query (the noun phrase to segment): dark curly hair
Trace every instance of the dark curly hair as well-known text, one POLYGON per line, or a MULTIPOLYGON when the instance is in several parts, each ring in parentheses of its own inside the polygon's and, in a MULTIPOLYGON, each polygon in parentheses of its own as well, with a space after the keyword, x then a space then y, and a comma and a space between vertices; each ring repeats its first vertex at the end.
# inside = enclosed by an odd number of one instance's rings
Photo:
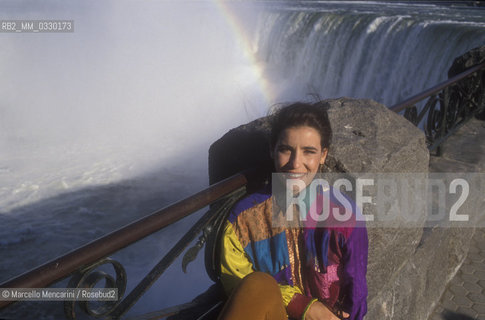
POLYGON ((322 150, 330 147, 332 136, 332 131, 328 116, 326 105, 320 102, 310 104, 301 102, 297 102, 278 109, 273 115, 271 135, 271 148, 274 148, 282 131, 291 127, 308 126, 314 128, 320 134, 322 150))

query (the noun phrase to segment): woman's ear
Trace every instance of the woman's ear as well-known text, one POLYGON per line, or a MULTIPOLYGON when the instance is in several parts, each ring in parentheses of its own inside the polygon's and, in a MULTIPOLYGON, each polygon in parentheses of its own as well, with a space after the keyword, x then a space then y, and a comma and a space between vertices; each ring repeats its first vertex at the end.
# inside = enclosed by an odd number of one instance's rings
POLYGON ((319 162, 322 166, 324 164, 328 153, 328 148, 324 148, 322 152, 321 157, 319 162))

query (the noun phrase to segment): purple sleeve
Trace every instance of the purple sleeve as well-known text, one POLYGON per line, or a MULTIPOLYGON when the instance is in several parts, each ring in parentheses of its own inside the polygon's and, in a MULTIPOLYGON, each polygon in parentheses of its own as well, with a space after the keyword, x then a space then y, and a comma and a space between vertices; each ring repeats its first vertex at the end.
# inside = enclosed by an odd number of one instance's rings
POLYGON ((353 229, 343 248, 343 271, 342 300, 342 309, 350 314, 349 320, 363 319, 367 311, 367 289, 366 276, 367 268, 368 246, 368 241, 367 232, 365 226, 361 227, 360 226, 353 229))

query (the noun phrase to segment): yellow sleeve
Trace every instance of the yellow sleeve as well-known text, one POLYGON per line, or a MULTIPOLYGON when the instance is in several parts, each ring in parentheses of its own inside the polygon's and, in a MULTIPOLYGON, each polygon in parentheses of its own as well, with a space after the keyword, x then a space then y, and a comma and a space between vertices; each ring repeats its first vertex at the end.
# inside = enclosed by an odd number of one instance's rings
POLYGON ((285 307, 288 307, 288 305, 292 299, 295 294, 301 294, 301 290, 297 287, 288 285, 279 285, 280 287, 285 307))
MULTIPOLYGON (((226 223, 222 240, 223 241, 221 251, 221 280, 225 290, 226 294, 230 294, 234 288, 238 285, 240 280, 250 273, 254 271, 253 265, 246 254, 239 240, 236 235, 232 225, 230 222, 226 222, 226 223)), ((300 288, 288 285, 279 285, 282 294, 285 307, 287 307, 293 296, 297 293, 301 294, 300 288)))
POLYGON ((224 287, 226 293, 228 296, 239 283, 242 278, 254 271, 253 266, 246 255, 235 233, 232 225, 230 222, 226 222, 222 239, 223 242, 221 248, 221 281, 224 287))

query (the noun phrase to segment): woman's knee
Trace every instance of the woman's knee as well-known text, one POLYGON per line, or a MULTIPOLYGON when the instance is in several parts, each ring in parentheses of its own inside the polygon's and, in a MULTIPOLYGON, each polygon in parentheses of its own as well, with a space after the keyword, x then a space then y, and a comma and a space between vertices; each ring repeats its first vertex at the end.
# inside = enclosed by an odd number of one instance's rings
POLYGON ((249 274, 243 278, 243 281, 249 284, 255 283, 260 284, 264 283, 265 284, 271 286, 277 286, 277 282, 276 281, 272 276, 267 273, 263 272, 256 271, 249 274))
POLYGON ((285 307, 278 284, 272 276, 266 273, 260 272, 253 272, 242 279, 242 280, 229 299, 220 315, 219 319, 287 319, 285 307))
POLYGON ((281 298, 281 294, 280 289, 276 280, 270 275, 266 273, 262 272, 253 272, 245 277, 243 280, 243 286, 245 286, 252 289, 258 293, 263 294, 267 297, 271 294, 277 298, 281 298))

